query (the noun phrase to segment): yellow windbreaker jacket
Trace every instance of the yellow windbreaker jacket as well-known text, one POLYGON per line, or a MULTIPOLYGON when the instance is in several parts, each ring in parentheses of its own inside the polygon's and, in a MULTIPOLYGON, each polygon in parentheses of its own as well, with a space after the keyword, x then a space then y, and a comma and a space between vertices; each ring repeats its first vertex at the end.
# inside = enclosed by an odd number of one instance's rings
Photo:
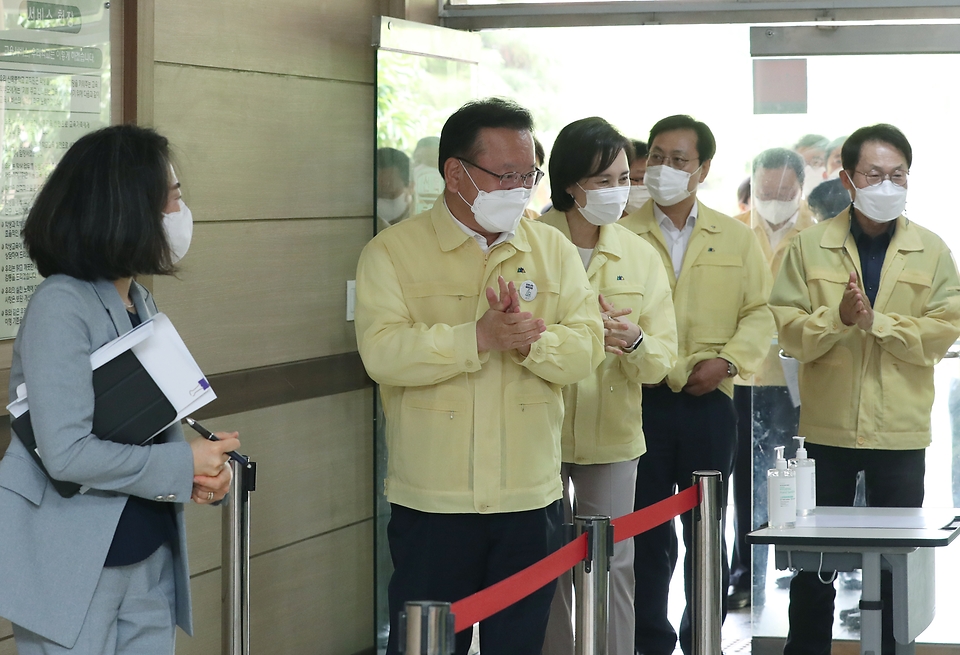
POLYGON ((875 307, 873 328, 868 332, 842 324, 838 307, 852 269, 862 278, 858 249, 850 230, 850 209, 833 218, 804 231, 790 244, 769 301, 778 326, 780 342, 786 352, 800 361, 800 433, 812 443, 842 447, 896 450, 925 448, 930 442, 930 414, 934 396, 934 367, 960 334, 960 280, 951 253, 940 237, 902 216, 898 218, 894 235, 885 256, 875 307))
POLYGON ((386 492, 389 501, 423 511, 443 513, 508 512, 541 508, 561 497, 560 468, 560 438, 563 415, 561 387, 589 376, 603 359, 602 326, 597 302, 575 247, 553 227, 522 219, 513 238, 484 254, 473 239, 461 230, 440 197, 432 209, 397 224, 378 234, 362 251, 357 272, 356 329, 360 354, 370 377, 379 383, 385 412, 388 453, 386 492), (543 319, 548 327, 524 359, 515 351, 477 353, 476 322, 488 309, 485 288, 498 289, 497 276, 516 283, 533 282, 537 290, 521 302, 523 309, 543 319))
MULTIPOLYGON (((679 278, 675 276, 667 246, 653 211, 654 202, 650 200, 637 211, 620 220, 619 224, 640 235, 659 253, 672 289, 678 334, 678 362, 666 377, 672 391, 680 392, 697 362, 720 356, 733 363, 744 377, 752 375, 763 361, 774 333, 774 324, 767 305, 771 282, 769 269, 756 238, 747 226, 700 203, 698 209, 698 217, 685 254, 679 278)), ((729 396, 733 396, 733 381, 731 377, 723 381, 719 388, 729 396)))
MULTIPOLYGON (((788 247, 793 238, 801 231, 817 223, 805 201, 801 205, 796 222, 775 246, 771 245, 768 232, 762 223, 762 218, 756 215, 755 211, 744 212, 734 218, 751 227, 770 266, 772 277, 776 278, 788 247)), ((736 384, 767 386, 785 386, 786 382, 779 356, 780 346, 774 331, 774 338, 767 355, 759 369, 752 379, 746 380, 740 376, 735 380, 736 384)))
MULTIPOLYGON (((600 227, 599 239, 587 271, 596 298, 600 294, 617 308, 629 308, 634 310, 626 317, 640 326, 644 335, 643 340, 634 352, 619 356, 609 353, 594 373, 578 383, 563 387, 565 411, 562 435, 562 461, 579 464, 597 464, 627 461, 638 457, 646 451, 642 427, 642 384, 660 382, 677 361, 677 332, 670 287, 659 256, 649 244, 625 228, 615 223, 600 227)), ((565 214, 552 209, 539 220, 559 229, 567 239, 571 238, 565 214)))

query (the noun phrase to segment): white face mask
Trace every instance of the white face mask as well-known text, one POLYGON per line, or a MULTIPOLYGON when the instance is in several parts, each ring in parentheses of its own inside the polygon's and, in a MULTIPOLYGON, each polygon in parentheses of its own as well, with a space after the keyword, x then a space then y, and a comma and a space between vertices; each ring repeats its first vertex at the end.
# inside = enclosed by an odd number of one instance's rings
POLYGON ((883 180, 881 184, 862 188, 856 188, 856 194, 853 204, 858 210, 874 222, 883 223, 895 220, 902 214, 905 208, 907 191, 905 187, 898 186, 889 180, 883 180))
POLYGON ((810 165, 805 165, 804 172, 803 196, 808 197, 810 192, 824 180, 824 176, 826 171, 826 167, 814 167, 810 165))
MULTIPOLYGON (((480 190, 464 167, 468 177, 478 190, 478 194, 471 208, 477 223, 485 230, 492 233, 515 232, 517 228, 532 194, 532 190, 522 187, 506 190, 501 189, 491 192, 480 190)), ((457 193, 466 202, 462 195, 457 193)))
POLYGON ((646 203, 650 199, 651 195, 649 191, 645 185, 634 185, 630 187, 629 196, 627 204, 627 210, 631 212, 636 211, 646 203))
POLYGON ((577 183, 586 195, 586 203, 584 207, 577 206, 582 216, 593 225, 601 226, 616 222, 622 215, 627 203, 630 187, 625 185, 599 189, 585 189, 577 183))
POLYGON ((692 176, 700 171, 700 167, 693 173, 689 173, 664 165, 648 166, 644 178, 645 184, 653 200, 659 205, 666 207, 676 205, 692 195, 695 191, 688 190, 689 181, 692 176))
POLYGON ((407 211, 409 203, 409 199, 406 195, 402 195, 394 199, 383 198, 377 197, 377 216, 391 225, 398 220, 407 211))
POLYGON ((764 200, 754 199, 754 207, 759 215, 766 221, 773 226, 777 226, 782 224, 796 214, 799 208, 800 199, 799 195, 794 199, 789 201, 773 200, 764 200))
POLYGON ((182 199, 178 199, 179 210, 175 213, 163 213, 163 227, 170 250, 171 256, 171 262, 175 264, 185 256, 191 244, 193 228, 192 212, 185 204, 182 199))

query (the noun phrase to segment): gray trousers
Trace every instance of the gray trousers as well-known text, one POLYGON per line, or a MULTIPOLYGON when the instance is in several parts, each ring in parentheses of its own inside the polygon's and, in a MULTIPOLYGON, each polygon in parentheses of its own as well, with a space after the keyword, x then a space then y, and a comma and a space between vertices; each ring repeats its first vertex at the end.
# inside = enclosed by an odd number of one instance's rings
POLYGON ((175 600, 175 581, 172 552, 169 545, 165 544, 144 561, 133 565, 103 569, 79 637, 73 648, 66 648, 13 624, 14 639, 20 655, 174 655, 176 619, 175 600))
MULTIPOLYGON (((616 518, 633 512, 638 459, 628 461, 606 464, 582 465, 563 463, 561 469, 563 483, 565 522, 571 522, 573 514, 571 503, 575 503, 577 515, 601 515, 616 518), (570 480, 574 484, 574 498, 570 497, 570 480)), ((608 655, 634 655, 635 621, 634 598, 635 589, 634 566, 634 539, 627 539, 615 545, 610 574, 609 596, 608 655)), ((572 570, 560 577, 553 600, 542 655, 574 655, 572 592, 572 570)))

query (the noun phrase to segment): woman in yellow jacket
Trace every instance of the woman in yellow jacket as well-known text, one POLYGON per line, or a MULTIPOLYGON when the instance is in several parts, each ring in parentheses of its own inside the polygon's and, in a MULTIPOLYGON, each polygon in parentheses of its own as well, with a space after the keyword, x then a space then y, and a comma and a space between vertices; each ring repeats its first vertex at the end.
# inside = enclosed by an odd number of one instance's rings
MULTIPOLYGON (((645 452, 641 408, 642 384, 660 382, 677 361, 677 332, 669 282, 658 254, 646 241, 616 223, 627 202, 630 186, 627 152, 630 142, 603 118, 593 117, 571 123, 560 131, 550 156, 551 197, 554 207, 539 220, 557 228, 577 246, 604 320, 606 358, 591 377, 562 389, 565 408, 561 451, 566 513, 588 515, 605 515, 614 518, 633 512, 638 458, 645 452)), ((611 564, 608 646, 610 655, 634 655, 634 600, 633 539, 628 539, 617 544, 611 564)), ((561 580, 553 603, 543 654, 573 654, 571 623, 571 585, 569 572, 561 580)))

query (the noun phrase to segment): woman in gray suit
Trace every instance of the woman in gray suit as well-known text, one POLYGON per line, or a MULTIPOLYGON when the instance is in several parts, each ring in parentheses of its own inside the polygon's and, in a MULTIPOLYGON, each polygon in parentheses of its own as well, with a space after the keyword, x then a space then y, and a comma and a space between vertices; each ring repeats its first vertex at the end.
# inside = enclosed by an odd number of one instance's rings
POLYGON ((31 298, 14 345, 10 384, 11 400, 21 382, 26 384, 36 449, 46 474, 15 432, 0 465, 0 615, 12 621, 19 654, 173 654, 176 625, 192 632, 183 502, 208 504, 223 499, 231 481, 226 452, 240 447, 236 433, 219 433, 219 443, 199 439, 187 444, 179 425, 173 425, 144 446, 118 444, 92 435, 94 400, 89 354, 158 312, 149 292, 133 279, 139 275, 171 275, 193 229, 170 163, 167 140, 153 131, 124 124, 85 135, 71 147, 39 193, 23 227, 24 244, 44 279, 31 298), (64 498, 49 478, 82 485, 86 491, 64 498))

